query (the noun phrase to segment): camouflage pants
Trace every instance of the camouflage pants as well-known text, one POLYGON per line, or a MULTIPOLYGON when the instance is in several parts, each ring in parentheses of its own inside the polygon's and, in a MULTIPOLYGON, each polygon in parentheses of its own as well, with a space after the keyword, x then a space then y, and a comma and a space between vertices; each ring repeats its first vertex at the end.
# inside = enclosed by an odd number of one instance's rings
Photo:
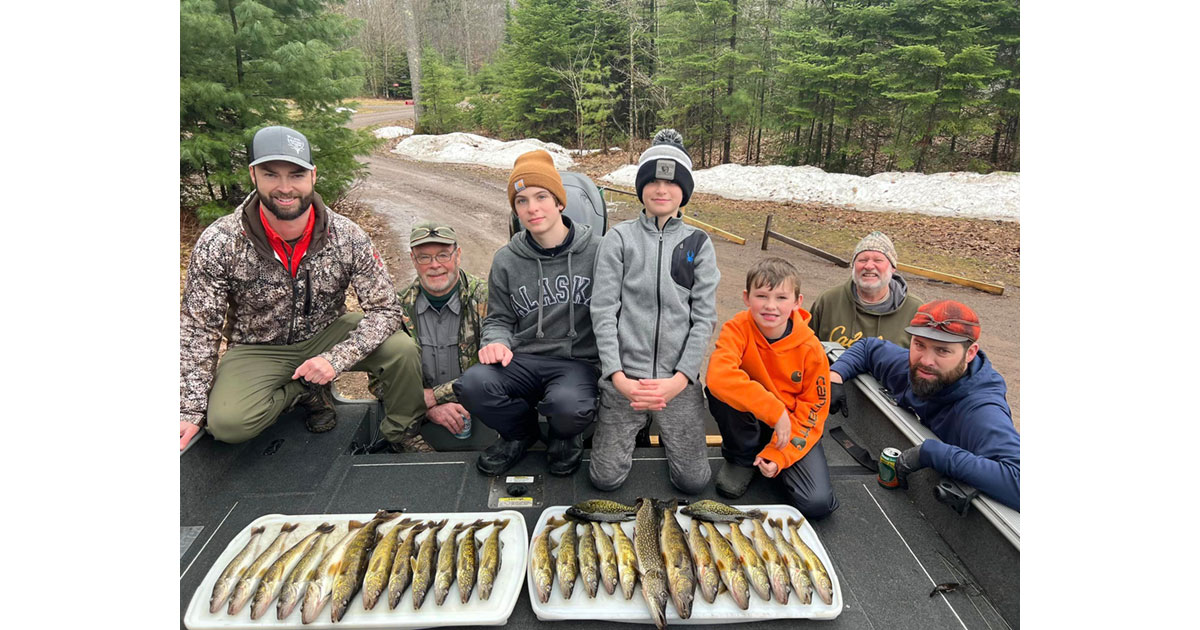
MULTIPOLYGON (((311 339, 293 345, 238 345, 228 350, 218 365, 208 404, 207 427, 216 440, 233 443, 249 440, 270 426, 305 390, 299 380, 292 380, 292 374, 303 362, 328 350, 346 338, 362 318, 363 313, 347 313, 311 339)), ((373 352, 351 367, 348 371, 366 371, 377 381, 386 415, 380 428, 387 439, 394 441, 425 412, 419 350, 413 340, 403 332, 397 332, 386 339, 373 352)))

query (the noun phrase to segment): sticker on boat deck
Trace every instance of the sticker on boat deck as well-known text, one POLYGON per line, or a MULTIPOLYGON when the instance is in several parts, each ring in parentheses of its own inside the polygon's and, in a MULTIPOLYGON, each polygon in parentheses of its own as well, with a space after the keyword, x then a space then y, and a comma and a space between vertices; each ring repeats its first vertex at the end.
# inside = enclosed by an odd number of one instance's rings
POLYGON ((488 508, 493 509, 516 508, 538 508, 543 506, 544 494, 544 485, 542 475, 512 475, 503 477, 492 477, 489 482, 488 508))
POLYGON ((498 505, 502 507, 533 507, 533 497, 498 497, 498 505))
POLYGON ((535 477, 533 476, 507 476, 505 483, 534 483, 535 477))

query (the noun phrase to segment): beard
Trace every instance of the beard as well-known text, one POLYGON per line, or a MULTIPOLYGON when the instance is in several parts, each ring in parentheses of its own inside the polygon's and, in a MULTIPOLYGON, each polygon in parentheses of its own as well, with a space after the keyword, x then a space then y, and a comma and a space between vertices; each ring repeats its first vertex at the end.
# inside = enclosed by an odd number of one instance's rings
POLYGON ((298 218, 312 205, 312 194, 301 196, 294 210, 291 211, 282 209, 270 197, 263 195, 261 191, 256 189, 261 203, 265 207, 280 221, 290 221, 298 218))
POLYGON ((965 373, 967 365, 965 353, 959 365, 943 373, 937 373, 937 377, 931 380, 919 377, 917 365, 910 365, 909 376, 910 385, 914 396, 920 399, 928 399, 958 380, 965 373))
POLYGON ((889 287, 893 275, 891 271, 879 273, 878 277, 872 281, 869 279, 860 278, 859 274, 852 273, 852 279, 861 294, 864 291, 874 293, 889 287))

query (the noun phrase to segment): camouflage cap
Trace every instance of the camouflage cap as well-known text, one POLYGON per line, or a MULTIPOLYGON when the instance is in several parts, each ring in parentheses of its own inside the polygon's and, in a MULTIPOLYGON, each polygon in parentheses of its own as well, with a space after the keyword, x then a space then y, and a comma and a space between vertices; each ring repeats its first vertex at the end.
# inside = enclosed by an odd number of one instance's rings
POLYGON ((905 330, 913 335, 944 342, 978 341, 981 330, 979 317, 971 308, 959 302, 950 300, 939 300, 922 305, 905 330))
POLYGON ((436 221, 424 221, 415 225, 410 233, 410 248, 430 243, 453 245, 456 244, 456 233, 452 227, 436 221))

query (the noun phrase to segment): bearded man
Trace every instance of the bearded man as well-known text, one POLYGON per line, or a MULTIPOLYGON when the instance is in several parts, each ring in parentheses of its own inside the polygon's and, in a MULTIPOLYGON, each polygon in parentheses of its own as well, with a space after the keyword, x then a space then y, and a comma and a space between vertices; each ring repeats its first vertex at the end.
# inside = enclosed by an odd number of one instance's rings
POLYGON ((869 337, 888 340, 907 348, 909 344, 909 337, 904 328, 916 313, 922 300, 909 292, 906 281, 896 270, 897 260, 896 250, 888 236, 878 231, 873 231, 856 244, 851 261, 851 278, 844 283, 827 290, 819 296, 809 309, 811 314, 810 327, 820 341, 835 341, 847 348, 861 339, 869 337))
POLYGON ((864 372, 873 375, 902 408, 910 409, 940 439, 930 439, 904 450, 895 465, 902 486, 907 487, 907 476, 922 468, 932 467, 944 476, 970 484, 1001 503, 1019 511, 1020 481, 1020 437, 1013 425, 1010 409, 1006 401, 1006 384, 979 347, 980 321, 973 309, 956 301, 940 300, 921 306, 905 330, 913 336, 908 351, 889 341, 867 338, 849 347, 831 367, 831 416, 845 407, 844 382, 864 372))
POLYGON ((354 222, 328 209, 315 189, 316 171, 307 137, 295 130, 275 125, 257 131, 252 142, 249 170, 255 190, 233 213, 215 221, 201 234, 191 254, 180 311, 180 450, 184 449, 204 425, 218 441, 234 443, 249 440, 274 423, 280 414, 295 405, 307 411, 306 427, 313 432, 329 431, 337 424, 329 383, 346 370, 369 371, 385 407, 384 429, 408 426, 425 411, 419 350, 411 337, 400 330, 403 314, 393 284, 382 260, 367 234, 354 222), (345 313, 346 289, 352 286, 364 313, 345 313), (230 346, 218 366, 218 353, 223 330, 230 346))

